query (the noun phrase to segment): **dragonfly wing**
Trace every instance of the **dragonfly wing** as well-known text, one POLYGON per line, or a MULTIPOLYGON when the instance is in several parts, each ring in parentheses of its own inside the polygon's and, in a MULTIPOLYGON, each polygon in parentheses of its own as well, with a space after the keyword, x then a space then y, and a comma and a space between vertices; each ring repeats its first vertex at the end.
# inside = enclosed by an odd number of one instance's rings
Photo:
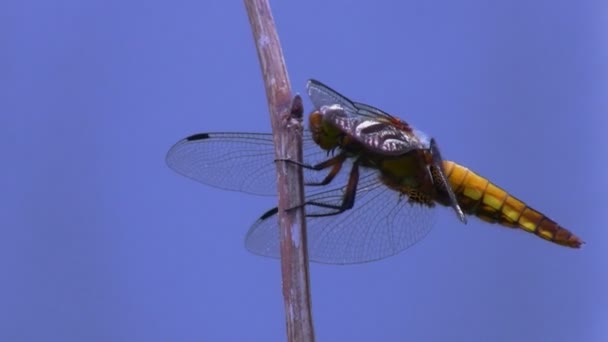
MULTIPOLYGON (((376 173, 368 170, 360 179, 353 208, 332 216, 332 209, 310 205, 306 205, 308 254, 310 261, 332 264, 351 264, 368 262, 385 258, 396 254, 408 248, 425 237, 434 224, 434 211, 424 205, 408 202, 407 197, 403 196, 387 187, 378 180, 376 173), (331 216, 314 216, 327 214, 331 216)), ((253 253, 264 256, 278 258, 280 254, 279 233, 276 207, 265 214, 250 228, 245 241, 246 248, 253 253)), ((344 191, 343 187, 316 193, 307 197, 307 201, 337 204, 341 202, 344 191)))
MULTIPOLYGON (((276 176, 275 155, 272 135, 261 133, 203 133, 193 135, 178 142, 167 152, 166 161, 169 167, 180 174, 197 181, 218 188, 260 195, 276 195, 276 176)), ((314 162, 326 158, 328 154, 316 145, 307 130, 304 136, 303 145, 304 160, 314 162)), ((316 171, 304 170, 305 181, 310 182, 318 181, 322 176, 316 171)))
POLYGON ((394 117, 378 108, 367 104, 352 101, 345 96, 319 81, 312 79, 307 82, 307 88, 308 94, 316 110, 320 110, 322 106, 340 105, 348 116, 359 117, 378 120, 393 120, 394 117))
POLYGON ((238 133, 203 133, 193 135, 178 142, 167 152, 166 161, 168 166, 178 173, 202 183, 224 189, 262 195, 271 195, 276 194, 276 179, 272 134, 238 133))
POLYGON ((357 108, 357 113, 361 116, 370 118, 374 118, 378 120, 382 119, 387 120, 395 119, 394 117, 380 109, 376 107, 366 104, 358 102, 353 102, 354 107, 357 108))
POLYGON ((324 106, 339 105, 342 107, 347 114, 352 115, 356 113, 357 109, 351 100, 326 85, 316 80, 312 79, 308 81, 306 86, 308 94, 316 110, 324 106))

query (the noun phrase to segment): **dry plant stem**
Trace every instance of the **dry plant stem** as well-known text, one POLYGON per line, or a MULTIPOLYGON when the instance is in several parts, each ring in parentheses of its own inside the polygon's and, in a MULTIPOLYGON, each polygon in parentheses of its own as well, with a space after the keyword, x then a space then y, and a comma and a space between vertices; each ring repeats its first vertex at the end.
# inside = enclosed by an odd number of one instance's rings
MULTIPOLYGON (((304 202, 303 178, 301 168, 293 163, 277 162, 277 182, 279 199, 278 212, 280 231, 282 282, 286 318, 288 341, 314 341, 314 332, 312 320, 305 227, 305 218, 303 206, 297 209, 285 210, 287 208, 295 208, 304 202)), ((269 5, 267 0, 245 0, 245 4, 252 29, 263 76, 270 111, 276 158, 280 160, 289 159, 302 162, 302 126, 301 122, 302 108, 301 99, 295 97, 292 106, 291 90, 281 48, 269 5)))

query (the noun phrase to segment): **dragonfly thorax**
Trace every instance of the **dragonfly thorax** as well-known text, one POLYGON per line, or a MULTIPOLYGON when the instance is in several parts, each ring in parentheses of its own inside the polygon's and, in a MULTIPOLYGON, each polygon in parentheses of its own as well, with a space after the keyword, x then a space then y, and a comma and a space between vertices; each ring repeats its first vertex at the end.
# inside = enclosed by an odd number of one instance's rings
POLYGON ((366 115, 355 115, 347 110, 342 105, 334 104, 332 105, 324 105, 310 114, 309 120, 310 128, 314 141, 322 148, 326 150, 332 150, 339 147, 348 149, 349 145, 356 145, 360 149, 364 149, 370 152, 388 156, 399 156, 413 150, 427 149, 429 145, 429 140, 422 132, 414 131, 409 125, 398 119, 390 117, 366 115))

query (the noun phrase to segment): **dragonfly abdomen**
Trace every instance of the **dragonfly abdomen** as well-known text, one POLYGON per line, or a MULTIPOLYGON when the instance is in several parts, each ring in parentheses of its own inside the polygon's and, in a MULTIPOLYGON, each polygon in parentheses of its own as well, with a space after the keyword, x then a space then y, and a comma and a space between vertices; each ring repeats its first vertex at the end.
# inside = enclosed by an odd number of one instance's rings
POLYGON ((506 227, 519 228, 536 235, 546 240, 565 246, 578 248, 583 242, 568 230, 562 227, 554 221, 526 204, 499 187, 465 167, 450 161, 443 161, 444 169, 462 210, 467 214, 476 216, 485 221, 499 224, 506 227))

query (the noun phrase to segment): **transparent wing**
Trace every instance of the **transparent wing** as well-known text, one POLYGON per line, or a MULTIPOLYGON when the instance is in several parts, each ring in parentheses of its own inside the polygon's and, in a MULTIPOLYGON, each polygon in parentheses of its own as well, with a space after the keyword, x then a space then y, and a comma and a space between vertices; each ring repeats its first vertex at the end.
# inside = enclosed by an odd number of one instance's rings
MULTIPOLYGON (((204 184, 227 190, 231 190, 260 195, 276 195, 276 167, 274 162, 275 156, 272 135, 264 133, 203 133, 190 136, 176 143, 167 153, 166 160, 169 167, 178 173, 204 184)), ((305 163, 314 163, 327 158, 327 153, 317 146, 310 136, 310 132, 305 131, 303 141, 303 151, 305 163)), ((324 173, 312 170, 304 170, 305 182, 313 182, 322 179, 324 173)))
MULTIPOLYGON (((307 221, 307 236, 309 257, 310 261, 333 264, 348 264, 369 262, 394 255, 408 248, 425 237, 434 224, 434 211, 430 207, 408 202, 407 197, 389 188, 380 182, 375 171, 364 168, 357 191, 354 207, 342 213, 330 216, 310 216, 332 212, 332 210, 311 205, 306 205, 307 221)), ((264 256, 278 258, 280 254, 278 221, 276 207, 265 214, 250 228, 245 241, 246 248, 253 253, 264 256)), ((333 204, 341 203, 345 187, 340 187, 329 190, 318 192, 307 197, 307 201, 312 201, 333 204)))
POLYGON ((357 102, 352 101, 345 96, 319 81, 312 79, 307 82, 307 88, 308 94, 315 108, 319 109, 323 106, 329 106, 337 104, 341 106, 347 115, 355 117, 373 118, 379 120, 385 119, 386 120, 394 118, 391 115, 373 106, 357 102))
POLYGON ((357 112, 362 116, 373 118, 390 118, 394 119, 394 117, 378 108, 367 104, 357 102, 353 102, 353 105, 357 108, 357 112))
POLYGON ((323 106, 328 106, 332 105, 337 104, 343 107, 346 112, 351 113, 356 113, 356 108, 353 102, 346 97, 317 80, 311 79, 307 83, 306 87, 309 96, 315 108, 319 109, 323 106))

